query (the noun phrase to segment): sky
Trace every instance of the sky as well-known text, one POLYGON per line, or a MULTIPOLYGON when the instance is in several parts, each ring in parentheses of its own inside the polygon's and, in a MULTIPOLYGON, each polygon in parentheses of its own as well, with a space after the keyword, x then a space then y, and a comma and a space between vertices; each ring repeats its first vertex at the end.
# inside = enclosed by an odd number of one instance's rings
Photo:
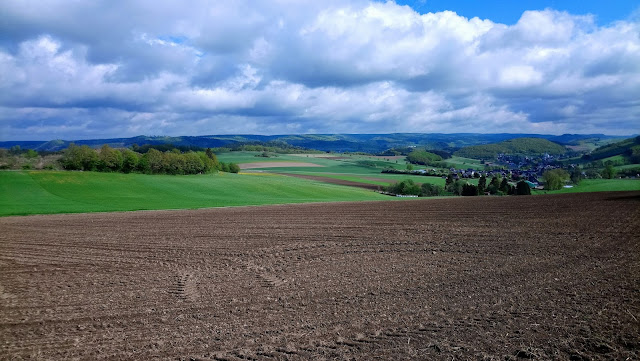
POLYGON ((301 0, 167 1, 134 1, 2 0, 0 10, 0 140, 69 140, 162 135, 381 133, 484 133, 591 134, 630 135, 640 133, 640 4, 633 1, 461 1, 441 0, 389 1, 341 0, 305 1, 301 0))

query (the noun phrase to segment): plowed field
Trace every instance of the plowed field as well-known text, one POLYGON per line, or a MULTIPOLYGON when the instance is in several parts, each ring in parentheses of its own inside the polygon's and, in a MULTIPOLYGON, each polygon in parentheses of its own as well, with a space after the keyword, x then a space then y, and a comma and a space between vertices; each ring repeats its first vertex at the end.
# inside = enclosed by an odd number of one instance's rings
POLYGON ((293 205, 196 210, 10 217, 0 219, 0 359, 190 359, 263 360, 284 359, 369 360, 373 359, 478 360, 533 359, 584 360, 591 359, 638 360, 640 349, 640 192, 518 197, 484 197, 406 201, 293 205))

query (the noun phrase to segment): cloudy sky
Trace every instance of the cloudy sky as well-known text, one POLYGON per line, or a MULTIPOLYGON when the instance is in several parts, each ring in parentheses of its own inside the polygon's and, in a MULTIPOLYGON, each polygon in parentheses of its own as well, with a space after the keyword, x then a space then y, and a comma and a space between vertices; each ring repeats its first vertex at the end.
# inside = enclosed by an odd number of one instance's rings
POLYGON ((640 8, 632 1, 477 1, 425 0, 389 2, 357 0, 322 0, 136 1, 2 0, 0 10, 0 140, 81 139, 154 135, 438 132, 511 133, 598 133, 628 135, 640 132, 640 8))

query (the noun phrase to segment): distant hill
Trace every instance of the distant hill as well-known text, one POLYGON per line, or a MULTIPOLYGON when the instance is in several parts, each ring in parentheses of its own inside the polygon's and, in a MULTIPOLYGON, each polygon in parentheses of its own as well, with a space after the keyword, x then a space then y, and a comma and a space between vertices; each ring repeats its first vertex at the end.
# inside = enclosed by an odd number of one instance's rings
POLYGON ((603 146, 596 149, 586 156, 585 155, 585 159, 592 160, 598 160, 614 156, 621 155, 627 157, 629 157, 633 155, 637 155, 640 151, 640 136, 632 138, 626 139, 621 141, 603 146))
POLYGON ((564 154, 568 150, 563 146, 546 139, 536 138, 515 138, 497 143, 465 147, 455 152, 456 156, 479 159, 494 159, 498 154, 525 155, 556 154, 564 154))
POLYGON ((418 147, 428 150, 440 150, 451 152, 464 147, 497 143, 517 138, 541 138, 565 145, 578 144, 585 141, 620 140, 624 137, 615 137, 598 134, 586 135, 575 135, 567 134, 559 136, 551 135, 511 134, 485 134, 463 133, 447 134, 433 133, 429 134, 415 133, 395 133, 391 134, 315 134, 293 135, 216 135, 171 137, 163 136, 139 136, 127 138, 118 138, 83 140, 19 141, 0 142, 0 148, 8 148, 17 145, 25 149, 33 149, 41 151, 56 151, 64 149, 71 143, 96 147, 107 144, 113 147, 129 147, 134 144, 142 145, 147 144, 172 144, 176 146, 190 146, 215 148, 255 142, 263 142, 280 141, 294 146, 324 151, 380 153, 392 148, 418 147))

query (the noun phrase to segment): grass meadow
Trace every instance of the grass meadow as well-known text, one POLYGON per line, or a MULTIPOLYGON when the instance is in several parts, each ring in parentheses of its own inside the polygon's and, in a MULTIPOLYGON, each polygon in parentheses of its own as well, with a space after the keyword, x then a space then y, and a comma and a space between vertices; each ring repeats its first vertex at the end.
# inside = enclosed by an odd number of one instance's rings
POLYGON ((176 176, 64 171, 27 171, 21 172, 5 171, 0 173, 0 216, 40 214, 171 209, 188 209, 214 207, 314 202, 380 200, 389 198, 368 190, 270 174, 234 174, 224 173, 201 175, 176 176))
MULTIPOLYGON (((227 173, 181 176, 63 171, 0 171, 0 216, 63 213, 177 209, 315 202, 382 200, 393 199, 372 191, 355 187, 349 187, 274 174, 278 172, 304 174, 383 186, 409 178, 417 183, 429 183, 445 186, 444 178, 397 174, 384 174, 380 171, 389 166, 401 169, 406 168, 405 161, 355 155, 346 156, 342 159, 328 159, 313 155, 284 155, 273 158, 255 157, 256 152, 234 152, 220 154, 219 159, 224 162, 247 163, 282 161, 315 163, 323 167, 286 167, 254 169, 236 174, 227 173)), ((586 179, 577 186, 554 191, 533 191, 534 194, 640 190, 640 180, 628 179, 586 179)), ((466 159, 455 159, 462 163, 472 163, 466 159)), ((477 185, 478 179, 469 179, 470 183, 477 185)))
POLYGON ((584 179, 578 185, 571 188, 565 188, 553 191, 534 191, 533 194, 550 194, 573 193, 592 192, 615 191, 636 191, 640 190, 640 179, 584 179))

